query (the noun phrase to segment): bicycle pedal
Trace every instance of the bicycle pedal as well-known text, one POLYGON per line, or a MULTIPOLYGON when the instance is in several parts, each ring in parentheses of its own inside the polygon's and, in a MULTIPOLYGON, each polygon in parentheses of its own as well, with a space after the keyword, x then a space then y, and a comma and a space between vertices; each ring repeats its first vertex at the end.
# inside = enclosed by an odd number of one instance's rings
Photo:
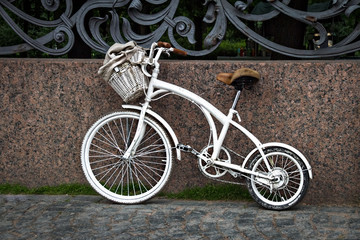
POLYGON ((192 152, 193 148, 191 146, 182 144, 179 144, 175 147, 178 149, 184 152, 192 152))

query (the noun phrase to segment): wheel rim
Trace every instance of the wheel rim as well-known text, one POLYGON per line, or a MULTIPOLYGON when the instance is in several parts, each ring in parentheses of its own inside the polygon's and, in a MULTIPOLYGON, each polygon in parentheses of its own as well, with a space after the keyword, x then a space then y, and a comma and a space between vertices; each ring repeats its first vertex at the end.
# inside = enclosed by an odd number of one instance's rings
POLYGON ((85 164, 87 177, 98 192, 114 201, 137 201, 150 197, 160 190, 165 183, 171 168, 171 151, 167 144, 169 144, 163 132, 157 125, 145 118, 145 133, 134 155, 128 159, 122 159, 123 155, 131 143, 136 131, 138 119, 138 114, 124 114, 110 116, 93 129, 86 144, 85 151, 85 159, 88 159, 85 164))
POLYGON ((265 186, 262 184, 256 181, 256 177, 252 176, 252 180, 251 182, 254 193, 264 202, 273 205, 281 205, 288 204, 292 202, 300 196, 303 187, 304 181, 304 174, 301 165, 290 155, 285 153, 277 152, 272 152, 274 153, 265 154, 272 168, 272 172, 268 172, 266 166, 264 162, 261 157, 253 166, 253 171, 260 172, 277 179, 271 182, 273 188, 270 192, 269 186, 265 186))

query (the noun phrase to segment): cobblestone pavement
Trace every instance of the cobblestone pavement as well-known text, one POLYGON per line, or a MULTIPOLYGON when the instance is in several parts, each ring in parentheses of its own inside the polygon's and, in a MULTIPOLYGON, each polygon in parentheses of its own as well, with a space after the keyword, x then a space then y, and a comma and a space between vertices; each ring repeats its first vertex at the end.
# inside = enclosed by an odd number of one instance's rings
POLYGON ((156 198, 144 204, 134 205, 120 205, 111 203, 99 196, 74 196, 0 195, 0 239, 7 239, 145 239, 287 239, 360 239, 360 222, 359 207, 349 206, 336 207, 332 206, 322 206, 300 205, 290 211, 271 211, 263 209, 253 202, 194 201, 187 201, 171 200, 156 198))

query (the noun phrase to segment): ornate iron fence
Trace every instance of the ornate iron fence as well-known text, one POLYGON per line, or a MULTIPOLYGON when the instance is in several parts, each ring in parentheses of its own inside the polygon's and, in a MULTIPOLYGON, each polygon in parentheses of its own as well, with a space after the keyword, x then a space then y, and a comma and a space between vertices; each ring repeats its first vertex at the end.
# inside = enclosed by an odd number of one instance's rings
POLYGON ((78 11, 73 12, 73 0, 40 0, 44 11, 55 12, 62 6, 63 11, 58 19, 50 20, 44 20, 30 15, 16 6, 16 0, 0 0, 0 15, 7 24, 25 42, 17 45, 0 47, 0 55, 4 55, 27 51, 31 49, 35 49, 51 55, 63 55, 70 51, 74 43, 75 35, 73 31, 77 31, 79 35, 86 44, 98 52, 105 53, 109 47, 109 42, 119 42, 123 43, 132 40, 145 47, 167 35, 173 46, 186 51, 193 56, 202 56, 213 52, 223 40, 226 32, 228 21, 232 24, 243 34, 258 44, 270 50, 286 55, 301 58, 315 58, 337 56, 360 50, 360 18, 356 20, 351 32, 340 41, 329 45, 329 31, 323 22, 340 16, 348 18, 360 9, 360 0, 329 0, 328 4, 325 9, 318 11, 311 10, 303 11, 289 7, 290 0, 244 1, 214 0, 205 0, 204 6, 207 10, 202 22, 209 24, 212 28, 203 40, 203 50, 188 49, 176 39, 185 38, 190 44, 195 45, 195 23, 188 17, 176 15, 181 0, 89 0, 84 3, 78 11), (275 18, 280 14, 284 14, 304 24, 318 33, 318 38, 314 43, 314 49, 297 49, 276 43, 273 39, 269 39, 260 32, 249 27, 250 24, 269 21, 275 18), (52 29, 51 31, 35 39, 30 36, 16 23, 15 18, 17 18, 39 27, 52 29), (143 34, 133 31, 133 23, 143 26, 151 27, 151 31, 143 34), (149 13, 142 10, 144 1, 148 5, 153 5, 158 11, 149 13), (49 43, 53 41, 62 44, 60 48, 49 47, 49 43), (127 18, 120 17, 122 12, 127 12, 127 18), (93 16, 97 9, 99 16, 93 16), (107 35, 103 35, 106 29, 107 35))

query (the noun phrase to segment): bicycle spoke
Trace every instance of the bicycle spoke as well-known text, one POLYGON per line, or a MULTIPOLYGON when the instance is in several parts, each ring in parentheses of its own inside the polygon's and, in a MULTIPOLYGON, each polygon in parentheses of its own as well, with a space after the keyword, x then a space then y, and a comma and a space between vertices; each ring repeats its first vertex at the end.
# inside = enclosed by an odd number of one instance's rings
POLYGON ((264 163, 259 165, 259 170, 261 170, 263 172, 267 172, 268 171, 265 165, 262 165, 266 163, 264 163))
MULTIPOLYGON (((94 146, 103 151, 104 152, 94 150, 92 149, 89 150, 89 152, 92 152, 102 154, 102 156, 111 156, 118 157, 117 155, 110 152, 105 149, 102 148, 94 144, 91 145, 94 146)), ((89 156, 92 157, 94 156, 89 156)))
POLYGON ((147 192, 147 190, 145 186, 139 177, 138 172, 136 166, 134 169, 134 175, 136 176, 137 184, 138 188, 139 186, 140 194, 144 193, 143 192, 142 188, 144 187, 147 192))
POLYGON ((110 164, 105 166, 103 166, 92 170, 94 171, 111 166, 111 168, 105 170, 95 175, 96 177, 103 174, 104 173, 106 174, 102 176, 99 180, 100 181, 105 177, 106 177, 109 172, 111 172, 117 164, 118 163, 112 163, 114 164, 110 164))
POLYGON ((143 172, 148 173, 145 171, 138 171, 143 179, 148 183, 146 184, 149 184, 152 188, 153 186, 153 185, 148 179, 146 176, 144 176, 143 172))
MULTIPOLYGON (((115 139, 112 138, 108 132, 103 126, 102 129, 103 133, 105 133, 105 135, 101 133, 100 132, 99 130, 98 134, 113 147, 117 149, 118 148, 119 148, 117 144, 115 139), (108 136, 105 136, 106 135, 108 136)), ((109 129, 109 126, 108 127, 109 129)))
MULTIPOLYGON (((141 167, 144 167, 149 170, 154 174, 160 177, 162 176, 157 172, 163 172, 164 170, 149 166, 145 164, 141 164, 143 163, 136 161, 138 162, 134 163, 135 164, 138 166, 139 166, 140 169, 145 170, 141 167)), ((150 175, 147 171, 143 171, 146 173, 150 176, 150 175)))
MULTIPOLYGON (((295 192, 298 188, 298 186, 301 184, 297 184, 297 187, 291 185, 288 185, 287 187, 295 190, 295 192)), ((293 191, 293 193, 294 193, 294 192, 293 191)))
POLYGON ((140 191, 142 191, 142 188, 141 187, 144 187, 144 190, 147 191, 148 191, 147 187, 146 186, 141 179, 143 178, 152 188, 152 184, 148 180, 142 173, 142 171, 140 171, 134 164, 135 168, 134 168, 136 171, 136 175, 138 179, 139 184, 140 186, 140 191))
MULTIPOLYGON (((158 139, 147 146, 143 147, 144 148, 139 148, 139 153, 141 153, 145 151, 149 148, 151 148, 155 146, 163 146, 160 144, 154 144, 160 141, 162 140, 160 138, 158 139)), ((144 144, 144 140, 139 146, 139 147, 144 144)), ((147 140, 149 140, 148 138, 147 140)))
POLYGON ((151 151, 141 152, 137 153, 135 157, 156 157, 156 154, 159 153, 164 153, 165 151, 165 149, 162 149, 158 150, 155 148, 151 149, 149 150, 151 151))
POLYGON ((113 172, 108 178, 104 184, 104 185, 108 185, 107 184, 111 179, 114 175, 116 172, 118 168, 119 170, 119 165, 117 165, 116 168, 112 169, 108 169, 111 170, 113 170, 113 172))
MULTIPOLYGON (((125 119, 125 127, 124 127, 123 128, 124 138, 123 141, 124 139, 125 148, 127 149, 129 146, 131 142, 130 143, 130 139, 133 127, 134 120, 131 121, 131 124, 129 124, 129 119, 125 119), (124 129, 125 128, 125 130, 124 129)), ((122 125, 122 120, 121 123, 122 125)))
MULTIPOLYGON (((143 139, 142 144, 147 144, 147 141, 149 141, 155 136, 157 136, 157 133, 156 132, 149 136, 147 135, 149 135, 151 131, 147 131, 147 132, 144 136, 144 141, 143 139)), ((150 146, 159 141, 161 141, 161 138, 158 138, 156 141, 151 144, 148 145, 150 146)))
POLYGON ((90 162, 90 165, 98 164, 106 161, 117 159, 119 157, 113 156, 111 157, 95 161, 90 162))
POLYGON ((117 123, 116 125, 118 128, 119 135, 121 136, 123 143, 125 143, 124 147, 125 147, 126 150, 127 148, 126 142, 126 138, 125 134, 126 135, 125 133, 123 124, 121 119, 119 119, 120 125, 120 127, 118 127, 117 123))
MULTIPOLYGON (((99 138, 98 138, 94 136, 94 139, 106 145, 108 145, 108 146, 122 151, 118 146, 111 143, 108 142, 110 141, 104 141, 99 138)), ((92 145, 94 145, 93 143, 92 145)))
POLYGON ((288 195, 289 193, 289 198, 290 198, 295 194, 289 190, 288 187, 285 187, 284 190, 285 195, 287 191, 288 195))
POLYGON ((116 183, 117 181, 117 180, 121 174, 121 171, 122 173, 125 166, 125 164, 122 164, 122 168, 121 169, 114 180, 109 188, 110 189, 112 189, 116 183))
POLYGON ((155 165, 166 166, 166 163, 162 161, 160 162, 156 161, 158 162, 153 161, 141 160, 138 158, 137 157, 137 161, 142 162, 144 164, 151 164, 155 165))
POLYGON ((112 140, 118 150, 119 148, 119 147, 117 143, 116 139, 110 126, 108 122, 107 124, 109 131, 109 132, 107 130, 106 132, 108 135, 111 140, 112 138, 112 140), (110 135, 109 133, 110 132, 110 135))
POLYGON ((277 154, 276 156, 276 160, 274 165, 277 166, 279 156, 277 154))
POLYGON ((120 186, 120 194, 123 195, 123 190, 124 184, 123 184, 127 169, 124 164, 124 167, 121 172, 122 176, 122 177, 117 188, 116 187, 115 193, 117 193, 119 189, 120 186))

